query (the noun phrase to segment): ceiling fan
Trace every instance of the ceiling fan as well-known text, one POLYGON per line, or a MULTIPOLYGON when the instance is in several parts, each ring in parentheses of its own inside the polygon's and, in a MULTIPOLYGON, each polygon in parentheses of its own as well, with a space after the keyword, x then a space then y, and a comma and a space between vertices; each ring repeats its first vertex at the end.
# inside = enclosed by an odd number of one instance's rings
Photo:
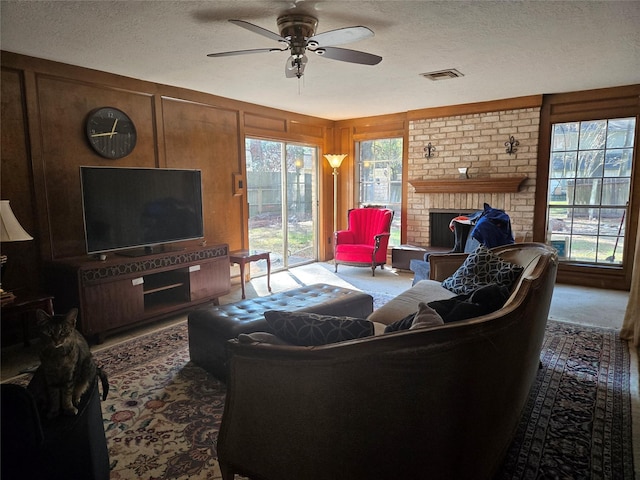
POLYGON ((322 33, 315 34, 318 22, 317 18, 306 14, 286 14, 278 17, 277 22, 280 34, 271 31, 246 21, 232 19, 228 21, 253 32, 281 43, 281 48, 265 48, 213 53, 206 55, 210 57, 220 57, 258 53, 290 51, 290 55, 285 65, 285 74, 287 78, 302 77, 308 59, 306 55, 307 51, 335 60, 366 65, 376 65, 381 61, 382 57, 364 52, 336 47, 334 46, 354 42, 374 36, 374 32, 368 28, 363 26, 346 27, 322 33))

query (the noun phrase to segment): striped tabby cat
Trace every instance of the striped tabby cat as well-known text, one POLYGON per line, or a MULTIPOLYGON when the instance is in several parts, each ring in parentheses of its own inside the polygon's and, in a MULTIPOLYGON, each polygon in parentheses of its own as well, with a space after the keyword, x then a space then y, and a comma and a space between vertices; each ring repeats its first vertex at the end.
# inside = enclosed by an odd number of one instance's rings
POLYGON ((53 418, 61 412, 67 415, 77 415, 81 397, 95 380, 96 374, 100 377, 103 389, 103 399, 106 399, 109 387, 107 378, 102 369, 97 367, 85 338, 75 328, 78 311, 75 307, 63 315, 50 315, 40 309, 36 312, 41 335, 40 366, 37 373, 43 377, 47 392, 45 398, 40 399, 46 406, 44 410, 49 418, 53 418))

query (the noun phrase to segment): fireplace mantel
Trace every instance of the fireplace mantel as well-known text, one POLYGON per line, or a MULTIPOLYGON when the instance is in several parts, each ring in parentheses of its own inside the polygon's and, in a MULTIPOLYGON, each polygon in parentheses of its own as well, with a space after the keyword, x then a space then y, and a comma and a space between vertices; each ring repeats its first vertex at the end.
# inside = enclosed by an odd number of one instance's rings
POLYGON ((527 175, 518 175, 520 176, 498 177, 451 178, 441 179, 417 179, 409 180, 409 182, 415 189, 415 193, 502 193, 517 192, 522 184, 528 177, 527 175))

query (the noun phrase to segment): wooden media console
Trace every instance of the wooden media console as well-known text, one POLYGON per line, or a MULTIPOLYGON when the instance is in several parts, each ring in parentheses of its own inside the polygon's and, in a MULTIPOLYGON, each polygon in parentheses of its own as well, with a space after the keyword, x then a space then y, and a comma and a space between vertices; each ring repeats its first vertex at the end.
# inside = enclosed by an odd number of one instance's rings
POLYGON ((55 297, 55 308, 59 314, 78 306, 80 313, 77 328, 88 338, 94 338, 99 344, 103 341, 106 334, 189 310, 198 305, 212 302, 216 305, 219 297, 230 292, 230 277, 228 244, 207 247, 188 248, 183 250, 157 253, 136 257, 129 257, 111 253, 105 260, 84 256, 49 262, 45 267, 47 288, 55 297))

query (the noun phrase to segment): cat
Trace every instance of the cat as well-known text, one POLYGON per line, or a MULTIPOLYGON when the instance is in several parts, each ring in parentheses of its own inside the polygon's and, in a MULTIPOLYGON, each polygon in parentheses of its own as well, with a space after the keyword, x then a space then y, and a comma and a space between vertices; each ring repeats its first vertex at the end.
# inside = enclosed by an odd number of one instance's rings
POLYGON ((41 399, 42 407, 48 418, 52 418, 62 413, 69 416, 77 415, 81 398, 95 380, 97 374, 102 382, 103 400, 107 397, 109 386, 107 377, 102 368, 97 367, 86 340, 75 327, 78 313, 78 309, 74 308, 65 314, 50 315, 39 309, 36 314, 41 336, 40 361, 39 373, 46 387, 46 394, 41 399))

